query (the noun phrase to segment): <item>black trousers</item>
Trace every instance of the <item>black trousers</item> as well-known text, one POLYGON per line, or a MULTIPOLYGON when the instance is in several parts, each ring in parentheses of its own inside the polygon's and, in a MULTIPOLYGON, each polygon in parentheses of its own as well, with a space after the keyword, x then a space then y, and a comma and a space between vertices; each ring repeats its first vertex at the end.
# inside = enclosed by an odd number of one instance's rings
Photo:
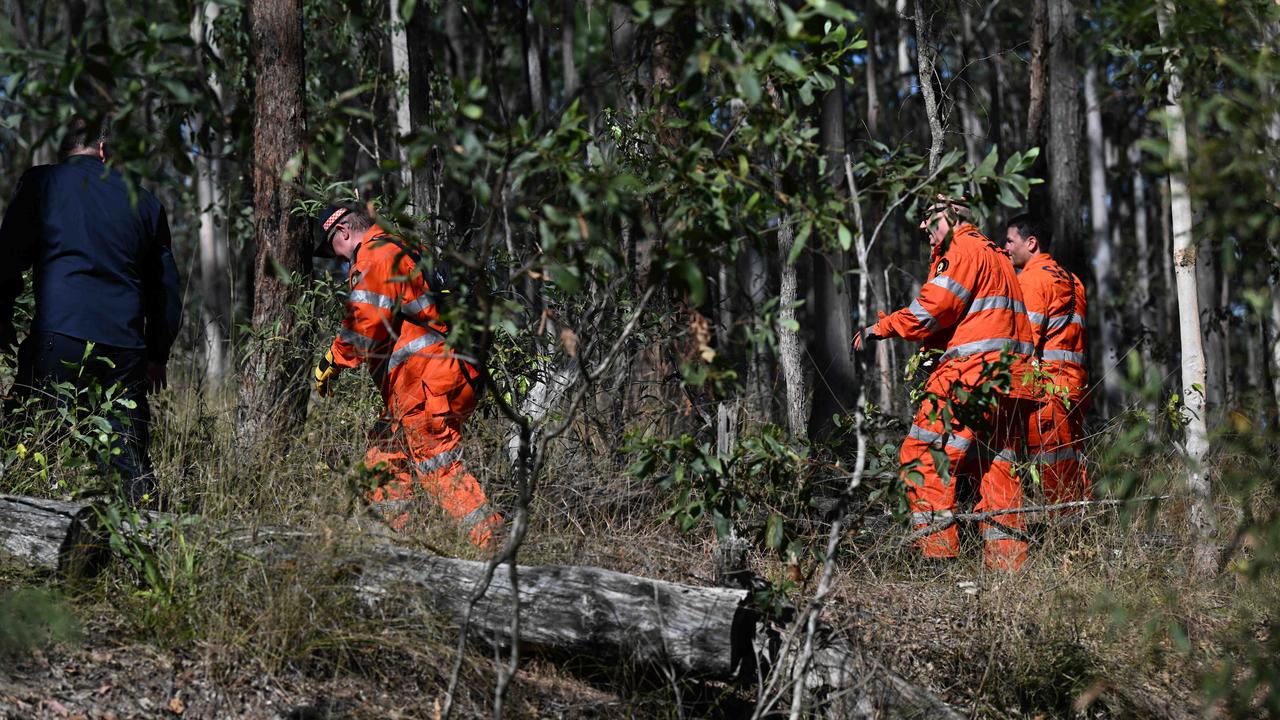
POLYGON ((85 358, 87 341, 57 333, 38 331, 30 334, 20 346, 18 356, 19 363, 14 385, 14 396, 19 402, 34 396, 46 407, 71 405, 76 401, 54 387, 60 383, 68 383, 78 390, 96 384, 103 392, 118 383, 123 387, 120 397, 133 401, 133 409, 116 404, 105 415, 113 431, 110 452, 99 452, 95 458, 102 472, 112 479, 125 499, 132 505, 142 504, 145 495, 155 496, 154 472, 148 450, 150 439, 150 414, 147 398, 146 358, 144 349, 123 348, 94 344, 89 358, 85 358))

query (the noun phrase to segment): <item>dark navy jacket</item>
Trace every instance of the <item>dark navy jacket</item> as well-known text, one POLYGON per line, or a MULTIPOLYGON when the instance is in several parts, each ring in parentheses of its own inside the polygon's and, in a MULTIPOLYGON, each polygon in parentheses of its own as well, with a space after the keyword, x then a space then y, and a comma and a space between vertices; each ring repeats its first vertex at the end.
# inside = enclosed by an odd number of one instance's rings
POLYGON ((152 194, 134 185, 132 194, 120 174, 92 156, 74 156, 58 164, 33 167, 24 174, 0 226, 0 251, 6 259, 0 266, 0 343, 13 342, 13 306, 23 287, 22 272, 34 266, 35 315, 31 331, 50 331, 105 345, 146 350, 147 360, 165 363, 181 322, 181 290, 171 248, 171 237, 164 208, 152 194))

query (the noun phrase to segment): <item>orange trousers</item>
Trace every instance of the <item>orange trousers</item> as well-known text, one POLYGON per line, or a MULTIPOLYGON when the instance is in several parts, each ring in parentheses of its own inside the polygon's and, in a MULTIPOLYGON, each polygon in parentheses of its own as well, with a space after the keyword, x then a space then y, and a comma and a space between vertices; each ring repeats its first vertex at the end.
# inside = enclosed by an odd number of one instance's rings
MULTIPOLYGON (((906 485, 913 525, 917 531, 951 519, 956 507, 956 486, 954 474, 971 448, 976 449, 980 475, 978 512, 1020 508, 1022 504, 1022 488, 1012 466, 1018 458, 1018 439, 1026 425, 1026 401, 1005 398, 980 429, 966 427, 953 418, 944 423, 943 409, 947 406, 947 397, 934 392, 925 398, 900 449, 901 475, 906 485), (945 455, 948 477, 939 472, 938 462, 945 455)), ((984 546, 984 562, 987 567, 1008 570, 1020 569, 1027 557, 1027 545, 1023 535, 1025 521, 1020 514, 999 515, 979 524, 984 546)), ((917 547, 925 557, 951 558, 959 556, 959 532, 955 524, 917 540, 917 547)))
POLYGON ((410 519, 408 509, 420 487, 467 533, 472 544, 488 549, 495 545, 495 534, 502 524, 502 517, 489 506, 485 493, 476 478, 463 468, 459 446, 462 425, 475 409, 477 398, 471 384, 463 382, 443 393, 434 393, 416 377, 407 382, 398 384, 388 401, 389 421, 374 434, 364 462, 371 470, 382 466, 391 476, 367 495, 372 508, 384 517, 394 529, 404 529, 410 519))
POLYGON ((1090 484, 1084 468, 1081 442, 1084 411, 1082 403, 1074 402, 1069 410, 1061 396, 1051 395, 1038 404, 1036 411, 1029 417, 1028 432, 1028 443, 1032 461, 1039 465, 1041 481, 1046 501, 1051 504, 1087 499, 1090 493, 1090 484))

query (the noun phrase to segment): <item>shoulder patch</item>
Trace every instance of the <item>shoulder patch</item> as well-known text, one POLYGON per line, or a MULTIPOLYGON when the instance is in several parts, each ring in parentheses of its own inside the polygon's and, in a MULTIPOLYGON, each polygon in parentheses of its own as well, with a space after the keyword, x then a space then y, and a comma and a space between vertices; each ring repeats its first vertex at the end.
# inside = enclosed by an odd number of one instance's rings
POLYGON ((944 257, 937 264, 935 273, 934 277, 938 277, 948 269, 949 265, 949 261, 944 257))

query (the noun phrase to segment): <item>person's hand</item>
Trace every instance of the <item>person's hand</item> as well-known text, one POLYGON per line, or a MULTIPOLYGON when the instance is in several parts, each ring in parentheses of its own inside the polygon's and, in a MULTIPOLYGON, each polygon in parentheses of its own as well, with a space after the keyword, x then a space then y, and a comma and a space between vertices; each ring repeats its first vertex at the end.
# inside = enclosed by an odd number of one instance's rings
POLYGON ((167 387, 167 365, 163 363, 148 361, 146 365, 146 372, 149 388, 151 392, 158 392, 167 387))
POLYGON ((337 376, 339 372, 339 368, 333 364, 333 358, 332 351, 330 348, 314 370, 314 386, 317 393, 322 397, 328 397, 331 393, 331 383, 337 376))
POLYGON ((866 349, 869 349, 871 343, 881 339, 881 337, 876 332, 876 325, 872 325, 854 334, 853 341, 853 349, 857 352, 861 352, 866 349))

